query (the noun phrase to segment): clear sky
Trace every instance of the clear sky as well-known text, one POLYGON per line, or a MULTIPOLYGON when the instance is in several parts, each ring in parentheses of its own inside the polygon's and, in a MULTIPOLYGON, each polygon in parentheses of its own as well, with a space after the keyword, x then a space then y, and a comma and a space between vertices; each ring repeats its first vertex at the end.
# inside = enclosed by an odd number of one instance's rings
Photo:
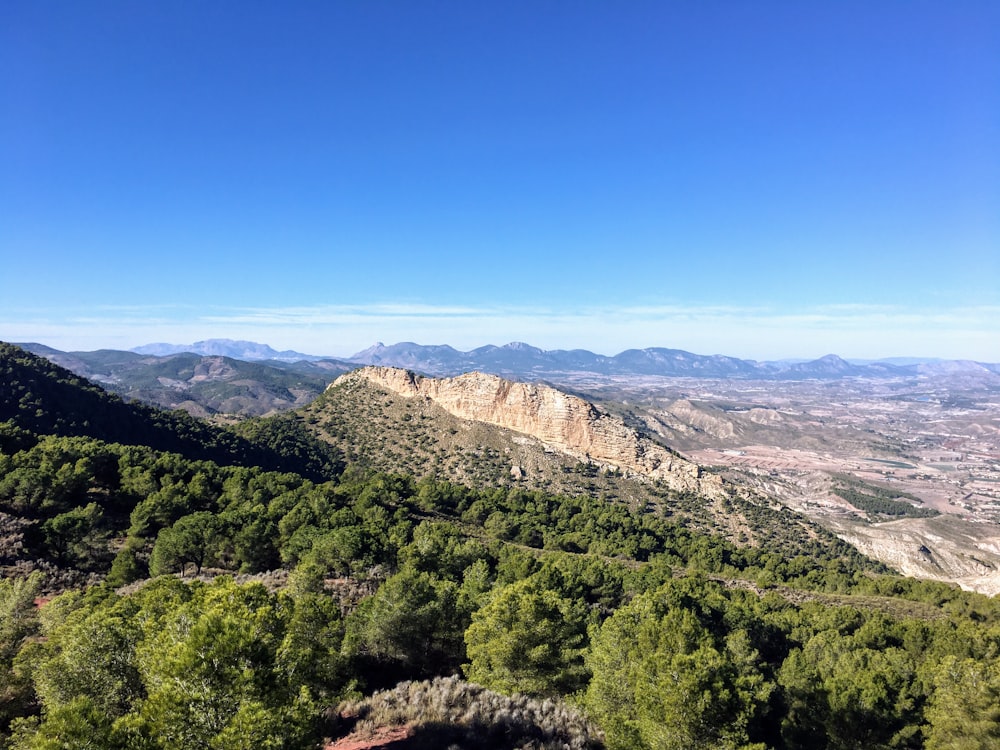
POLYGON ((0 338, 81 350, 229 336, 320 354, 348 355, 377 341, 451 344, 461 349, 520 340, 545 348, 585 348, 609 355, 631 347, 662 346, 752 358, 934 356, 1000 361, 1000 2, 989 0, 821 2, 598 2, 178 1, 134 2, 8 0, 0 5, 0 338))

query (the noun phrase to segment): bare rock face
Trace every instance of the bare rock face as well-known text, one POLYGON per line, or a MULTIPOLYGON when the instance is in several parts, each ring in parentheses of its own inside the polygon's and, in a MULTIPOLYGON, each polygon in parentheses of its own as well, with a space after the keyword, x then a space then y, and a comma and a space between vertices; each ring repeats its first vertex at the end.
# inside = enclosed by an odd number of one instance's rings
POLYGON ((905 575, 921 578, 959 583, 962 588, 992 596, 1000 595, 1000 535, 993 524, 969 524, 947 515, 929 518, 910 518, 870 525, 842 524, 837 530, 838 536, 855 546, 862 552, 894 567, 905 575))
POLYGON ((699 409, 687 399, 680 399, 671 404, 667 411, 673 416, 682 421, 682 423, 720 439, 733 438, 736 434, 736 427, 732 421, 720 418, 699 409))
POLYGON ((363 378, 380 387, 405 397, 425 397, 456 417, 488 423, 528 435, 550 447, 577 458, 663 481, 674 489, 718 496, 722 491, 721 482, 716 476, 702 477, 698 466, 637 433, 617 418, 601 413, 587 401, 541 384, 512 382, 493 375, 474 372, 451 378, 428 378, 397 368, 371 366, 341 376, 331 387, 354 378, 363 378))

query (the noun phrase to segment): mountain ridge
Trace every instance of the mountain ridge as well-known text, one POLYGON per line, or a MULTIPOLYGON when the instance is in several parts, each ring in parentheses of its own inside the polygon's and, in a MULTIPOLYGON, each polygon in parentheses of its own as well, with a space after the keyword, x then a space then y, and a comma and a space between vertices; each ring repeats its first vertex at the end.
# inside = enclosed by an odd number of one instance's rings
MULTIPOLYGON (((714 471, 704 471, 660 441, 657 436, 565 391, 557 395, 545 383, 503 382, 498 376, 471 373, 451 379, 431 379, 397 368, 364 368, 345 374, 332 383, 319 398, 296 412, 317 437, 330 443, 351 463, 370 471, 409 474, 423 481, 450 481, 500 494, 542 491, 568 497, 585 496, 674 518, 694 529, 720 534, 738 546, 765 547, 779 554, 812 554, 815 545, 845 544, 801 514, 784 509, 765 496, 730 483, 714 471), (496 412, 515 411, 514 418, 502 419, 496 412)), ((496 516, 494 523, 508 523, 496 516)))
MULTIPOLYGON (((483 346, 464 353, 448 345, 425 346, 406 341, 388 346, 380 342, 346 359, 329 358, 248 360, 220 355, 201 355, 190 352, 165 355, 142 354, 132 351, 63 352, 39 343, 16 344, 129 399, 135 399, 169 409, 182 408, 194 416, 247 417, 276 413, 308 403, 341 374, 365 366, 399 367, 430 377, 453 377, 469 372, 491 373, 509 380, 547 383, 592 400, 595 391, 580 384, 623 382, 677 378, 768 383, 907 382, 937 388, 1000 388, 1000 365, 962 360, 896 359, 883 361, 847 360, 833 353, 812 361, 759 362, 720 355, 699 355, 681 350, 660 348, 630 349, 611 357, 582 350, 544 350, 522 342, 483 346)), ((230 342, 245 351, 289 354, 254 342, 230 342)))
MULTIPOLYGON (((188 345, 158 343, 142 345, 128 351, 139 354, 161 356, 187 352, 210 356, 224 356, 245 361, 271 361, 289 363, 326 361, 364 366, 369 365, 400 367, 431 376, 452 376, 476 370, 508 376, 537 377, 552 373, 590 373, 609 376, 628 375, 776 380, 831 379, 849 377, 880 378, 961 375, 1000 376, 1000 364, 964 359, 895 356, 878 359, 845 358, 833 353, 814 359, 752 360, 722 354, 704 355, 666 347, 631 348, 614 355, 598 354, 585 349, 547 350, 517 340, 500 346, 489 344, 463 352, 447 344, 428 345, 407 341, 387 345, 380 341, 348 357, 304 354, 293 350, 278 351, 266 344, 233 339, 208 339, 188 345)), ((38 343, 24 346, 42 347, 38 343)))
POLYGON ((143 403, 129 402, 45 358, 11 344, 0 342, 0 423, 8 422, 15 428, 38 434, 51 434, 66 437, 87 437, 127 445, 145 445, 155 450, 180 454, 193 459, 209 459, 221 465, 262 466, 270 470, 295 470, 311 479, 320 480, 337 466, 339 457, 326 450, 302 464, 275 449, 266 434, 248 437, 235 430, 229 430, 177 411, 168 411, 143 403))
POLYGON ((1000 364, 957 360, 902 358, 868 361, 851 361, 831 353, 814 360, 755 361, 722 355, 701 355, 682 350, 659 347, 625 350, 613 356, 600 355, 586 350, 544 350, 518 341, 502 346, 487 345, 463 353, 447 345, 425 346, 408 341, 387 346, 379 342, 345 360, 357 365, 375 365, 404 368, 432 376, 452 376, 471 371, 490 372, 504 376, 537 377, 560 373, 590 373, 609 376, 645 375, 650 376, 777 380, 839 379, 849 377, 883 378, 970 374, 991 378, 1000 375, 1000 364))
POLYGON ((534 438, 579 460, 634 473, 664 482, 674 490, 717 496, 722 492, 720 479, 715 476, 703 476, 698 466, 661 445, 643 437, 617 417, 602 413, 591 402, 543 384, 513 382, 492 374, 473 372, 450 378, 428 378, 400 368, 368 366, 339 377, 329 388, 341 386, 346 382, 364 379, 406 398, 425 397, 455 416, 513 430, 534 438))
POLYGON ((24 350, 40 356, 129 400, 137 400, 167 409, 183 409, 194 416, 203 417, 219 414, 246 417, 276 413, 307 403, 320 394, 333 378, 354 366, 330 360, 288 362, 280 360, 242 360, 220 355, 201 355, 190 352, 162 355, 145 355, 129 351, 99 350, 92 352, 62 352, 43 345, 30 343, 18 345, 24 350))

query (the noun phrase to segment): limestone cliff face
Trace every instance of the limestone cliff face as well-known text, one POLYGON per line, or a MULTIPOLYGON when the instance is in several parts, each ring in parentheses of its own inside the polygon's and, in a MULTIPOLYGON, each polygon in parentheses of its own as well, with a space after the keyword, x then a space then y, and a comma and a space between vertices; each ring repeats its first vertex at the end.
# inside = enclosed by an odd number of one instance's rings
POLYGON ((370 366, 342 376, 330 387, 336 386, 348 379, 363 378, 380 387, 405 397, 426 397, 454 416, 495 425, 531 436, 550 447, 583 460, 588 460, 663 481, 673 488, 715 495, 722 490, 717 477, 701 477, 698 465, 677 456, 626 426, 622 420, 601 413, 587 401, 541 384, 512 382, 493 375, 474 372, 451 378, 428 378, 397 368, 370 366))

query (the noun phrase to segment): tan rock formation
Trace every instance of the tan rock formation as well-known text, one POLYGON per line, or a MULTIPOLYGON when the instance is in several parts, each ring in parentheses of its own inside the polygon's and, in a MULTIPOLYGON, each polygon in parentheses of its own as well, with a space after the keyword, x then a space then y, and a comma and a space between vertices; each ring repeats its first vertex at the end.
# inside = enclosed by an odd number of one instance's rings
POLYGON ((904 575, 927 579, 955 582, 965 589, 993 596, 1000 595, 1000 535, 993 524, 970 524, 948 515, 929 518, 910 518, 870 525, 841 523, 833 524, 839 536, 866 554, 895 568, 904 575))
POLYGON ((453 415, 463 419, 479 421, 529 435, 550 447, 577 458, 663 481, 674 489, 718 496, 722 491, 721 481, 715 476, 702 477, 698 466, 637 433, 618 418, 601 413, 587 401, 541 384, 512 382, 493 375, 474 372, 451 378, 428 378, 397 368, 370 366, 341 376, 330 387, 334 387, 349 379, 363 378, 380 387, 407 398, 425 397, 453 415))

